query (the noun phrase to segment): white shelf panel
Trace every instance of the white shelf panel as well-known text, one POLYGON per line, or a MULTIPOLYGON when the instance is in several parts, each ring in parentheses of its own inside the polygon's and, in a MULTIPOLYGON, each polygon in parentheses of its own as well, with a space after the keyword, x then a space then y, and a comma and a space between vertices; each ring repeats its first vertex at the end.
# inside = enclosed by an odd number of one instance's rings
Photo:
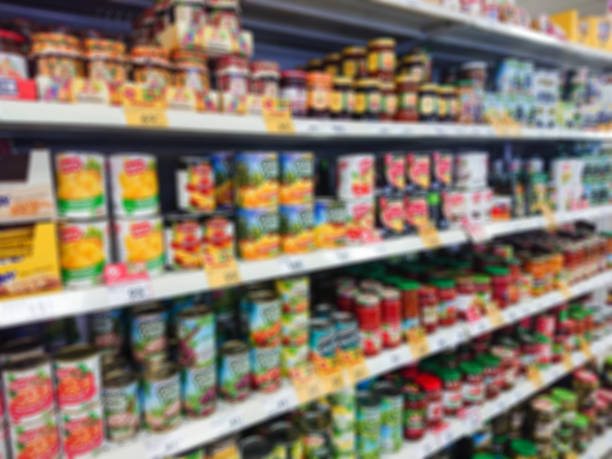
POLYGON ((607 429, 603 434, 595 438, 590 444, 590 445, 586 451, 580 455, 581 459, 610 459, 610 453, 612 450, 612 429, 607 429))

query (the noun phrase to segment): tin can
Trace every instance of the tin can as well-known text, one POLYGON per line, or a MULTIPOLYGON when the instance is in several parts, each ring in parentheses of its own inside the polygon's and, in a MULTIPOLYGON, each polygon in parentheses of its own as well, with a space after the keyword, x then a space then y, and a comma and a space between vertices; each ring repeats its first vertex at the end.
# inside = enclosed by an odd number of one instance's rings
POLYGON ((169 269, 174 270, 179 270, 198 269, 202 268, 204 261, 204 238, 202 225, 197 217, 180 214, 172 214, 165 217, 165 228, 166 264, 169 269))
POLYGON ((244 209, 242 208, 237 211, 238 227, 238 245, 241 258, 248 260, 258 260, 274 258, 280 254, 280 224, 279 215, 276 208, 244 209))
POLYGON ((393 453, 399 451, 403 445, 403 396, 402 391, 391 383, 387 381, 381 381, 374 386, 374 391, 379 395, 381 402, 381 423, 380 436, 381 450, 383 454, 393 453))
POLYGON ((357 410, 357 450, 360 458, 376 458, 380 457, 381 447, 380 441, 381 423, 381 414, 380 399, 376 394, 365 393, 358 393, 357 410))
POLYGON ((372 239, 375 226, 375 203, 373 198, 365 198, 363 199, 350 200, 345 202, 347 214, 347 224, 346 228, 347 242, 350 244, 359 244, 372 239))
POLYGON ((290 376, 296 372, 298 373, 302 370, 304 370, 308 361, 310 349, 308 344, 303 345, 289 346, 283 346, 281 352, 281 363, 283 375, 290 376))
POLYGON ((182 400, 183 412, 190 417, 202 417, 213 413, 216 407, 216 362, 213 360, 205 364, 183 368, 181 371, 182 395, 182 400))
POLYGON ((331 407, 332 441, 334 457, 341 458, 348 458, 355 457, 356 451, 356 437, 355 433, 356 419, 356 413, 355 392, 352 387, 346 388, 334 394, 329 396, 329 402, 331 407))
POLYGON ((35 356, 39 356, 44 354, 44 349, 40 341, 32 337, 22 337, 7 341, 0 346, 0 365, 10 364, 19 360, 35 356))
POLYGON ((310 320, 309 328, 310 330, 309 344, 310 350, 310 357, 320 369, 328 369, 334 364, 336 346, 335 333, 335 329, 334 325, 330 320, 319 318, 314 318, 310 320))
POLYGON ((43 355, 38 355, 19 360, 5 365, 2 373, 5 403, 9 421, 13 424, 18 424, 38 418, 47 412, 54 410, 55 405, 52 378, 52 367, 50 359, 43 355))
POLYGON ((228 152, 217 152, 210 155, 211 163, 213 168, 215 189, 216 206, 224 209, 233 208, 233 161, 232 154, 228 152))
POLYGON ((121 219, 115 220, 115 247, 117 251, 117 259, 119 262, 136 263, 143 263, 148 274, 152 276, 160 274, 163 270, 164 264, 164 243, 163 228, 161 219, 157 217, 147 218, 121 219))
POLYGON ((107 438, 111 441, 118 442, 134 438, 140 428, 140 406, 138 394, 138 382, 134 375, 131 371, 113 370, 105 374, 104 379, 103 399, 107 438))
POLYGON ((101 372, 100 355, 96 349, 88 345, 82 344, 77 344, 65 348, 55 354, 54 359, 57 400, 60 410, 81 408, 93 402, 99 403, 101 399, 102 377, 101 372))
POLYGON ((342 156, 338 159, 337 166, 337 184, 336 191, 339 198, 345 200, 350 200, 366 198, 372 199, 374 195, 375 177, 375 165, 374 156, 370 154, 357 154, 342 156))
POLYGON ((248 293, 247 297, 249 312, 249 323, 250 343, 255 346, 274 346, 280 344, 281 332, 281 307, 279 298, 272 290, 255 290, 248 293))
POLYGON ((110 261, 108 236, 109 230, 108 222, 104 220, 83 222, 59 223, 60 262, 63 284, 68 287, 83 287, 95 285, 101 283, 105 264, 110 261))
POLYGON ((336 311, 332 314, 332 318, 335 328, 335 333, 336 347, 342 351, 350 353, 357 353, 360 349, 360 335, 358 322, 352 314, 342 311, 336 311))
POLYGON ((248 347, 245 343, 235 340, 230 340, 223 344, 220 350, 219 379, 219 389, 222 397, 227 400, 234 401, 242 400, 248 397, 250 393, 250 386, 251 378, 248 347))
POLYGON ((180 384, 180 380, 176 365, 167 362, 163 362, 155 367, 150 368, 144 373, 143 378, 142 400, 141 403, 143 411, 145 425, 149 431, 160 432, 171 430, 177 427, 181 420, 180 384))
POLYGON ((312 152, 289 152, 280 154, 280 167, 281 171, 280 180, 280 204, 285 205, 293 205, 308 204, 313 202, 314 190, 314 156, 312 152))
POLYGON ((167 312, 159 305, 152 304, 133 312, 131 322, 131 347, 134 360, 142 365, 149 365, 162 362, 166 359, 168 346, 166 328, 166 324, 167 312))
POLYGON ((301 439, 298 431, 289 421, 279 421, 270 425, 268 431, 268 435, 272 444, 274 445, 273 456, 277 459, 302 459, 303 455, 303 449, 301 439))
POLYGON ((282 341, 284 346, 299 346, 308 344, 308 329, 309 313, 305 311, 300 313, 283 313, 282 318, 282 341))
POLYGON ((215 361, 215 317, 212 309, 204 305, 199 305, 189 308, 179 312, 176 335, 179 341, 179 364, 183 366, 206 365, 212 365, 215 361))
POLYGON ((361 346, 366 356, 377 355, 380 351, 382 346, 381 331, 381 316, 380 305, 378 297, 372 294, 359 294, 356 298, 356 313, 359 323, 361 342, 361 346))
POLYGON ((63 454, 69 459, 84 457, 92 457, 99 454, 104 445, 105 438, 103 410, 101 402, 94 402, 85 406, 84 409, 63 411, 61 417, 61 433, 63 454))
POLYGON ((216 208, 215 193, 215 177, 212 165, 210 159, 199 157, 180 157, 180 167, 175 171, 177 208, 183 211, 190 212, 207 213, 214 212, 216 208))
POLYGON ((347 240, 346 234, 348 218, 346 206, 344 202, 329 198, 317 198, 315 204, 314 214, 315 226, 315 244, 317 248, 334 248, 345 247, 347 240))
POLYGON ((298 254, 312 252, 315 248, 314 214, 312 205, 281 205, 279 209, 280 217, 280 228, 282 251, 287 254, 298 254))
POLYGON ((236 253, 235 248, 235 227, 233 222, 226 217, 217 216, 206 220, 204 224, 204 237, 206 260, 209 259, 217 263, 221 263, 234 258, 236 253))
POLYGON ((404 154, 395 152, 390 152, 384 153, 380 156, 380 165, 379 182, 385 194, 396 193, 402 193, 405 191, 406 185, 405 173, 406 167, 405 161, 406 159, 404 154))
POLYGON ((272 152, 252 152, 248 153, 240 153, 235 156, 235 187, 236 203, 239 207, 252 209, 255 208, 268 208, 277 206, 279 199, 279 167, 277 154, 272 152))
POLYGON ((45 416, 39 417, 17 424, 10 424, 10 446, 12 457, 16 459, 31 458, 59 459, 63 457, 59 432, 53 413, 49 412, 45 416))
POLYGON ((124 329, 123 312, 120 308, 115 310, 105 311, 89 315, 88 320, 90 335, 90 343, 104 355, 107 354, 114 355, 118 354, 123 344, 123 338, 125 333, 124 329))
POLYGON ((103 217, 107 215, 106 198, 106 184, 105 163, 103 154, 83 152, 61 152, 55 156, 56 169, 57 199, 58 213, 60 217, 71 218, 88 218, 103 217))
POLYGON ((304 451, 304 458, 308 459, 327 458, 332 457, 332 448, 330 434, 331 420, 330 411, 328 407, 320 403, 314 403, 307 406, 306 409, 301 410, 299 418, 301 426, 304 451))
POLYGON ((279 279, 275 281, 276 290, 280 297, 283 313, 302 313, 308 311, 310 300, 309 296, 310 288, 310 281, 308 276, 300 277, 283 279, 279 279))
POLYGON ((145 216, 156 215, 159 211, 159 190, 157 172, 157 161, 154 155, 135 153, 128 153, 110 156, 111 185, 113 209, 113 213, 116 217, 145 216))
POLYGON ((265 392, 271 392, 275 391, 280 387, 281 381, 281 348, 279 344, 274 346, 259 346, 250 348, 250 362, 253 388, 265 392))

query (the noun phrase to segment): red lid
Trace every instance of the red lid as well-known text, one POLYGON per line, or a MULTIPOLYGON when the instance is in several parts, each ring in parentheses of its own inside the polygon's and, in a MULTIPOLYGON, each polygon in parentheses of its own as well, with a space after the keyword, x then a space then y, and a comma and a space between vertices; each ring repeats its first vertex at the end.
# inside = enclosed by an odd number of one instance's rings
POLYGON ((281 73, 282 78, 293 79, 306 79, 306 72, 299 70, 286 70, 281 73))
POLYGON ((414 378, 417 383, 427 392, 433 392, 438 391, 442 389, 442 381, 437 377, 430 374, 425 373, 421 373, 414 378))
POLYGON ((273 61, 254 61, 250 63, 250 68, 252 73, 263 72, 267 72, 279 74, 280 70, 279 64, 273 61))
POLYGON ((17 32, 7 29, 0 29, 0 39, 10 40, 19 44, 21 44, 25 42, 25 37, 17 32))
POLYGON ((597 375, 595 374, 591 371, 583 369, 580 369, 574 372, 574 378, 575 378, 580 381, 586 383, 594 383, 598 381, 597 375))
POLYGON ((239 67, 244 69, 248 69, 248 60, 245 58, 237 56, 228 55, 218 58, 216 62, 216 67, 217 71, 219 71, 229 67, 239 67))

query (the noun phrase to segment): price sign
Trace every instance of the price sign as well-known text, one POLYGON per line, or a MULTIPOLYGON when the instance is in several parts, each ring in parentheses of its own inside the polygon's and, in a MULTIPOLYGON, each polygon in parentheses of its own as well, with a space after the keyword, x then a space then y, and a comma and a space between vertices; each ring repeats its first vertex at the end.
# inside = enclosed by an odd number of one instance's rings
POLYGON ((275 416, 279 414, 283 413, 291 409, 292 403, 290 396, 284 391, 279 391, 282 393, 280 395, 270 400, 267 399, 264 403, 263 410, 267 410, 270 416, 275 416))
POLYGON ((563 280, 558 283, 558 288, 565 300, 568 300, 574 297, 574 295, 571 289, 568 285, 567 281, 563 280))
POLYGON ((223 288, 241 283, 241 277, 237 260, 233 259, 222 264, 210 263, 205 263, 205 268, 206 276, 208 281, 209 287, 214 289, 219 288, 223 288))
POLYGON ((581 337, 580 342, 580 349, 582 353, 587 360, 590 360, 594 358, 594 356, 590 343, 587 339, 581 337))
POLYGON ((538 389, 543 386, 544 382, 540 369, 536 364, 530 365, 527 369, 527 377, 530 382, 534 385, 535 389, 538 389))
POLYGON ((124 113, 127 125, 134 127, 157 128, 164 128, 168 127, 168 121, 166 111, 165 109, 158 108, 136 107, 126 106, 124 109, 124 113))
POLYGON ((336 370, 329 374, 322 376, 321 377, 323 384, 325 393, 335 393, 341 390, 347 386, 349 382, 341 368, 336 369, 336 370))
POLYGON ((292 380, 293 384, 296 391, 299 403, 303 404, 320 397, 325 394, 323 384, 320 378, 315 374, 311 374, 292 380))
POLYGON ((467 218, 463 218, 461 222, 461 226, 467 234, 470 240, 476 244, 481 243, 489 239, 489 236, 483 223, 479 222, 472 221, 467 218))
POLYGON ((289 105, 272 98, 264 98, 262 101, 262 112, 267 131, 272 134, 286 135, 295 133, 295 129, 289 105))
POLYGON ((486 307, 487 311, 487 316, 489 321, 493 327, 499 327, 505 323, 504 318, 500 310, 497 305, 493 302, 488 302, 486 307))
POLYGON ((124 304, 142 302, 148 300, 153 297, 151 283, 148 281, 142 281, 132 284, 117 285, 108 288, 108 298, 110 304, 124 304))
POLYGON ((370 374, 369 370, 365 362, 365 360, 361 359, 361 362, 347 367, 345 369, 349 380, 353 385, 359 382, 368 378, 370 374))
POLYGON ((423 224, 418 226, 418 232, 423 244, 427 248, 433 248, 437 247, 441 245, 441 241, 437 230, 433 223, 428 221, 423 224))
POLYGON ((408 342, 413 358, 418 360, 429 353, 429 347, 425 330, 421 327, 416 327, 408 331, 408 342))
POLYGON ((244 423, 242 417, 239 413, 234 413, 227 418, 226 424, 229 431, 235 431, 241 429, 244 423))
POLYGON ((302 271, 305 269, 305 264, 303 260, 304 259, 296 258, 287 258, 283 261, 287 269, 290 273, 302 271))
POLYGON ((569 372, 569 371, 573 370, 574 366, 573 357, 571 352, 565 352, 563 353, 562 362, 564 369, 569 372))

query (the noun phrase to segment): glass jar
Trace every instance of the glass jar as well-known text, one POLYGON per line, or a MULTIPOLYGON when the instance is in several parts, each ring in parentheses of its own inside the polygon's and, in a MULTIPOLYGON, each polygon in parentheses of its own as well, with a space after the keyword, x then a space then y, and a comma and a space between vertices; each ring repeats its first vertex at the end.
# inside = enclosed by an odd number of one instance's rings
POLYGON ((105 38, 96 31, 89 31, 83 41, 83 49, 85 60, 85 74, 87 78, 104 81, 109 84, 114 85, 119 85, 127 81, 127 64, 126 49, 125 45, 122 41, 105 38))
POLYGON ((550 365, 552 362, 552 339, 545 335, 538 332, 535 337, 537 344, 537 355, 536 360, 539 365, 546 366, 550 365))
POLYGON ((239 109, 248 93, 249 68, 247 59, 235 56, 225 56, 218 59, 216 63, 216 75, 217 89, 219 96, 220 104, 223 112, 230 113, 235 113, 240 111, 239 109))
POLYGON ((134 82, 145 85, 150 88, 165 89, 170 83, 170 66, 166 52, 163 48, 155 46, 143 45, 138 45, 131 49, 132 77, 134 82))
POLYGON ((382 98, 380 120, 383 121, 390 121, 394 119, 397 111, 397 98, 395 90, 395 85, 391 82, 382 82, 381 85, 381 94, 382 98))
POLYGON ((455 324, 457 314, 456 291, 455 282, 449 279, 439 279, 432 282, 432 284, 436 287, 438 299, 438 322, 440 326, 451 326, 455 324))
POLYGON ((28 69, 27 58, 24 52, 24 45, 27 39, 21 33, 8 29, 0 28, 0 59, 4 64, 0 69, 0 75, 5 77, 19 79, 28 79, 28 69))
POLYGON ((400 291, 400 296, 402 307, 402 329, 404 333, 418 326, 419 326, 419 294, 420 284, 414 281, 405 279, 396 279, 394 283, 400 291))
POLYGON ((408 76, 413 83, 420 85, 430 80, 431 70, 431 61, 428 55, 424 53, 417 53, 415 54, 409 55, 402 58, 400 63, 399 74, 408 76))
POLYGON ((357 295, 355 303, 356 314, 358 319, 361 339, 361 346, 365 356, 371 356, 376 355, 380 353, 382 345, 381 340, 381 311, 379 299, 376 295, 364 293, 357 295))
POLYGON ((538 452, 537 448, 535 444, 525 439, 520 438, 512 440, 510 444, 510 448, 512 455, 513 459, 538 459, 538 452))
POLYGON ((463 401, 466 406, 478 405, 482 404, 484 397, 483 374, 482 367, 473 361, 464 361, 459 364, 459 369, 462 373, 463 401))
POLYGON ((307 79, 307 97, 308 115, 312 117, 328 117, 330 110, 330 101, 332 86, 332 76, 323 72, 308 72, 307 79))
POLYGON ((426 122, 436 121, 438 115, 437 98, 438 100, 437 91, 437 85, 430 83, 428 84, 424 84, 419 87, 419 91, 418 98, 419 96, 418 109, 419 121, 426 122))
POLYGON ((474 281, 476 294, 476 298, 478 306, 479 312, 481 315, 485 313, 485 305, 489 303, 492 297, 491 290, 491 280, 489 276, 483 275, 474 275, 474 281))
POLYGON ((396 120, 401 121, 414 122, 418 120, 418 85, 411 79, 409 75, 401 75, 396 77, 395 81, 396 85, 397 107, 396 120))
POLYGON ((492 347, 491 350, 492 355, 499 359, 500 363, 499 369, 501 390, 505 391, 509 390, 513 387, 518 376, 520 365, 518 358, 518 351, 516 346, 510 339, 503 338, 492 347))
POLYGON ((497 397, 500 393, 502 388, 502 384, 500 359, 491 354, 485 354, 478 355, 477 360, 478 365, 479 363, 483 369, 483 381, 485 388, 485 395, 487 399, 492 399, 497 397))
POLYGON ((460 318, 467 321, 476 319, 475 318, 473 310, 473 306, 476 291, 474 277, 470 275, 462 275, 462 276, 455 278, 457 294, 456 302, 457 306, 457 313, 460 318))
POLYGON ((347 312, 354 314, 355 302, 356 295, 359 293, 359 289, 352 285, 346 285, 338 288, 336 298, 336 303, 339 310, 347 312))
POLYGON ((427 333, 434 333, 438 324, 438 300, 435 288, 430 286, 422 286, 419 290, 419 304, 421 324, 425 329, 427 333))
POLYGON ((253 61, 250 65, 251 72, 250 87, 250 93, 258 96, 277 99, 279 96, 279 87, 280 69, 278 63, 271 61, 253 61))
POLYGON ((352 115, 354 104, 354 98, 352 86, 352 81, 349 77, 337 76, 333 78, 333 88, 330 100, 330 109, 331 117, 338 119, 349 119, 352 115))
POLYGON ((426 419, 427 401, 424 393, 416 383, 412 382, 408 382, 403 386, 404 402, 404 419, 403 423, 404 429, 404 439, 411 441, 416 441, 420 439, 424 436, 426 429, 426 419))
POLYGON ((467 62, 461 65, 461 78, 466 79, 472 81, 476 88, 484 89, 487 77, 487 67, 486 62, 478 61, 470 61, 472 62, 467 62))
POLYGON ((443 399, 442 382, 438 377, 425 373, 421 373, 415 377, 415 381, 421 388, 425 395, 427 404, 426 413, 426 422, 429 428, 436 428, 442 423, 444 410, 443 405, 443 399))
POLYGON ((207 93, 210 89, 210 78, 205 54, 197 51, 185 50, 175 50, 172 55, 172 60, 174 65, 173 82, 173 86, 190 89, 198 93, 207 93))
POLYGON ((382 289, 379 295, 381 299, 380 303, 382 327, 382 339, 384 348, 393 348, 401 344, 402 338, 401 328, 402 322, 402 311, 400 297, 400 292, 397 288, 386 287, 382 289))
POLYGON ((497 266, 489 266, 484 269, 491 276, 492 294, 492 300, 495 301, 499 308, 504 309, 510 304, 510 274, 508 268, 497 266))
POLYGON ((394 39, 390 38, 379 38, 369 41, 367 51, 367 68, 368 76, 384 82, 392 82, 395 72, 396 61, 395 58, 395 49, 396 43, 394 39))
POLYGON ((287 70, 282 72, 281 77, 281 99, 288 100, 293 117, 306 117, 308 112, 306 82, 306 72, 298 70, 287 70))
POLYGON ((459 370, 447 368, 443 368, 438 371, 438 375, 442 381, 443 385, 443 403, 445 416, 449 416, 453 417, 458 415, 460 410, 463 406, 462 393, 461 374, 459 370))
POLYGON ((342 54, 342 75, 353 79, 353 80, 367 76, 366 67, 366 51, 364 47, 351 46, 343 49, 342 54))
POLYGON ((80 40, 76 36, 69 33, 65 27, 59 27, 51 32, 40 32, 32 35, 32 42, 31 53, 33 61, 33 76, 47 76, 55 79, 66 80, 70 78, 83 77, 84 73, 83 58, 80 40))
POLYGON ((216 1, 208 2, 209 17, 208 24, 216 28, 220 28, 228 30, 232 36, 238 36, 241 30, 240 18, 239 14, 240 10, 240 4, 239 0, 224 0, 220 1, 216 1))
POLYGON ((455 88, 448 85, 438 86, 438 97, 437 101, 438 109, 438 121, 443 122, 454 122, 457 118, 457 98, 455 88))
POLYGON ((476 116, 475 112, 476 108, 475 92, 471 80, 461 80, 457 82, 457 88, 458 108, 459 112, 458 117, 458 122, 462 124, 476 124, 476 116))
POLYGON ((550 441, 553 439, 554 431, 557 425, 556 421, 559 408, 558 403, 548 396, 538 396, 530 402, 530 406, 533 417, 533 438, 537 441, 550 441))
POLYGON ((377 120, 380 116, 382 99, 379 81, 372 79, 359 79, 355 85, 355 106, 353 118, 357 119, 372 120, 377 120))
POLYGON ((340 53, 330 53, 324 57, 323 62, 323 70, 327 73, 334 77, 341 75, 341 71, 342 57, 340 53))
POLYGON ((548 264, 548 260, 546 256, 537 256, 529 259, 526 264, 526 270, 532 277, 532 286, 531 295, 538 296, 545 294, 548 288, 547 283, 548 271, 547 273, 548 264))

